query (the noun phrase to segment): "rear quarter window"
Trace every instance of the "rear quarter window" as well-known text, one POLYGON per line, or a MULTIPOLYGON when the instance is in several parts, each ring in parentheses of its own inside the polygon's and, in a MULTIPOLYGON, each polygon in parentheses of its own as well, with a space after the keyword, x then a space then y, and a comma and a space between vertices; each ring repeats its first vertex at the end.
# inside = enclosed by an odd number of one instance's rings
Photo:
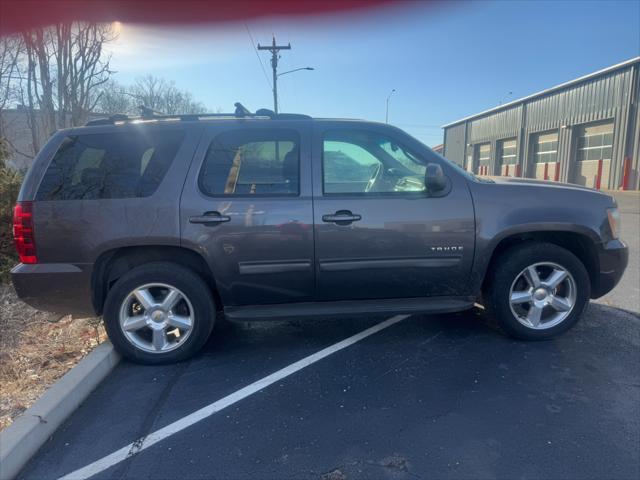
POLYGON ((78 135, 66 137, 55 154, 43 178, 35 200, 61 200, 106 199, 145 197, 152 195, 158 188, 170 166, 184 138, 184 132, 176 130, 121 132, 78 135))

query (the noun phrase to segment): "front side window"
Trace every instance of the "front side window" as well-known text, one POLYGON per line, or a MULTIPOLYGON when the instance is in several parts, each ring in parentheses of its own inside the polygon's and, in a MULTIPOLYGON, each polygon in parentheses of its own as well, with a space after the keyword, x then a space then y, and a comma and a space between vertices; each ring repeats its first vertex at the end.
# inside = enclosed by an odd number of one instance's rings
POLYGON ((166 174, 184 138, 184 133, 177 130, 168 131, 144 131, 78 135, 65 138, 53 158, 44 176, 35 200, 115 199, 120 198, 147 197, 154 193, 166 174))
POLYGON ((424 162, 401 145, 389 138, 373 132, 357 131, 335 131, 326 133, 323 144, 323 190, 325 194, 347 194, 421 192, 425 190, 424 178, 426 166, 424 162))
POLYGON ((604 160, 611 160, 612 156, 613 136, 613 122, 602 124, 582 126, 578 132, 577 157, 577 161, 604 160))
POLYGON ((299 137, 295 131, 285 130, 243 130, 221 133, 211 144, 206 156, 199 179, 200 188, 205 194, 214 196, 223 195, 290 195, 299 193, 299 137))
POLYGON ((533 141, 535 163, 554 163, 557 161, 558 153, 558 135, 556 131, 552 133, 536 134, 533 141))

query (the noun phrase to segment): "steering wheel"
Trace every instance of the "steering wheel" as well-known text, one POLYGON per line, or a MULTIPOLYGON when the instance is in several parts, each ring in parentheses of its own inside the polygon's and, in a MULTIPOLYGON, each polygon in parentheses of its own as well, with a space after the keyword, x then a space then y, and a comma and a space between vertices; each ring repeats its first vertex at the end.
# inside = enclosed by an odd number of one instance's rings
POLYGON ((375 167, 375 169, 372 174, 366 185, 365 190, 365 192, 370 192, 371 190, 374 186, 379 176, 383 169, 383 167, 382 163, 378 163, 375 167))

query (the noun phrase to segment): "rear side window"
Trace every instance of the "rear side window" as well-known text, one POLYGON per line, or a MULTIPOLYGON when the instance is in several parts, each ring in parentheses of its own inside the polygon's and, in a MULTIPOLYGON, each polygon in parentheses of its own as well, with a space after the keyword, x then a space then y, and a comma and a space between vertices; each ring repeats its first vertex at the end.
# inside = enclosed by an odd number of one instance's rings
POLYGON ((200 190, 204 193, 212 196, 227 195, 297 195, 299 191, 299 138, 297 132, 290 130, 269 129, 245 130, 224 132, 214 139, 208 150, 199 179, 200 190))
POLYGON ((91 134, 66 137, 59 148, 46 172, 36 196, 36 200, 116 199, 121 198, 146 197, 153 194, 163 179, 183 140, 185 133, 175 130, 123 132, 100 134, 91 134))

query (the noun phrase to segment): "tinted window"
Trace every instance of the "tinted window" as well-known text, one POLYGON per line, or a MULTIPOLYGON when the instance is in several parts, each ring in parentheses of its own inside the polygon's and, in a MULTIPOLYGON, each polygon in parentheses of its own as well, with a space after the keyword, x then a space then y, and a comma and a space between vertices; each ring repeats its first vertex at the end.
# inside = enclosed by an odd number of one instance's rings
POLYGON ((258 195, 299 194, 299 141, 297 132, 288 130, 237 130, 220 134, 212 143, 205 158, 199 181, 201 190, 207 195, 258 195))
POLYGON ((355 131, 336 131, 326 134, 323 145, 323 188, 325 194, 356 193, 372 193, 419 192, 425 190, 424 179, 426 166, 422 161, 396 142, 386 137, 373 132, 355 131))
POLYGON ((56 153, 43 179, 37 195, 37 200, 67 200, 145 197, 153 194, 163 179, 182 142, 184 135, 182 131, 158 131, 122 132, 103 134, 91 134, 66 137, 56 153))

